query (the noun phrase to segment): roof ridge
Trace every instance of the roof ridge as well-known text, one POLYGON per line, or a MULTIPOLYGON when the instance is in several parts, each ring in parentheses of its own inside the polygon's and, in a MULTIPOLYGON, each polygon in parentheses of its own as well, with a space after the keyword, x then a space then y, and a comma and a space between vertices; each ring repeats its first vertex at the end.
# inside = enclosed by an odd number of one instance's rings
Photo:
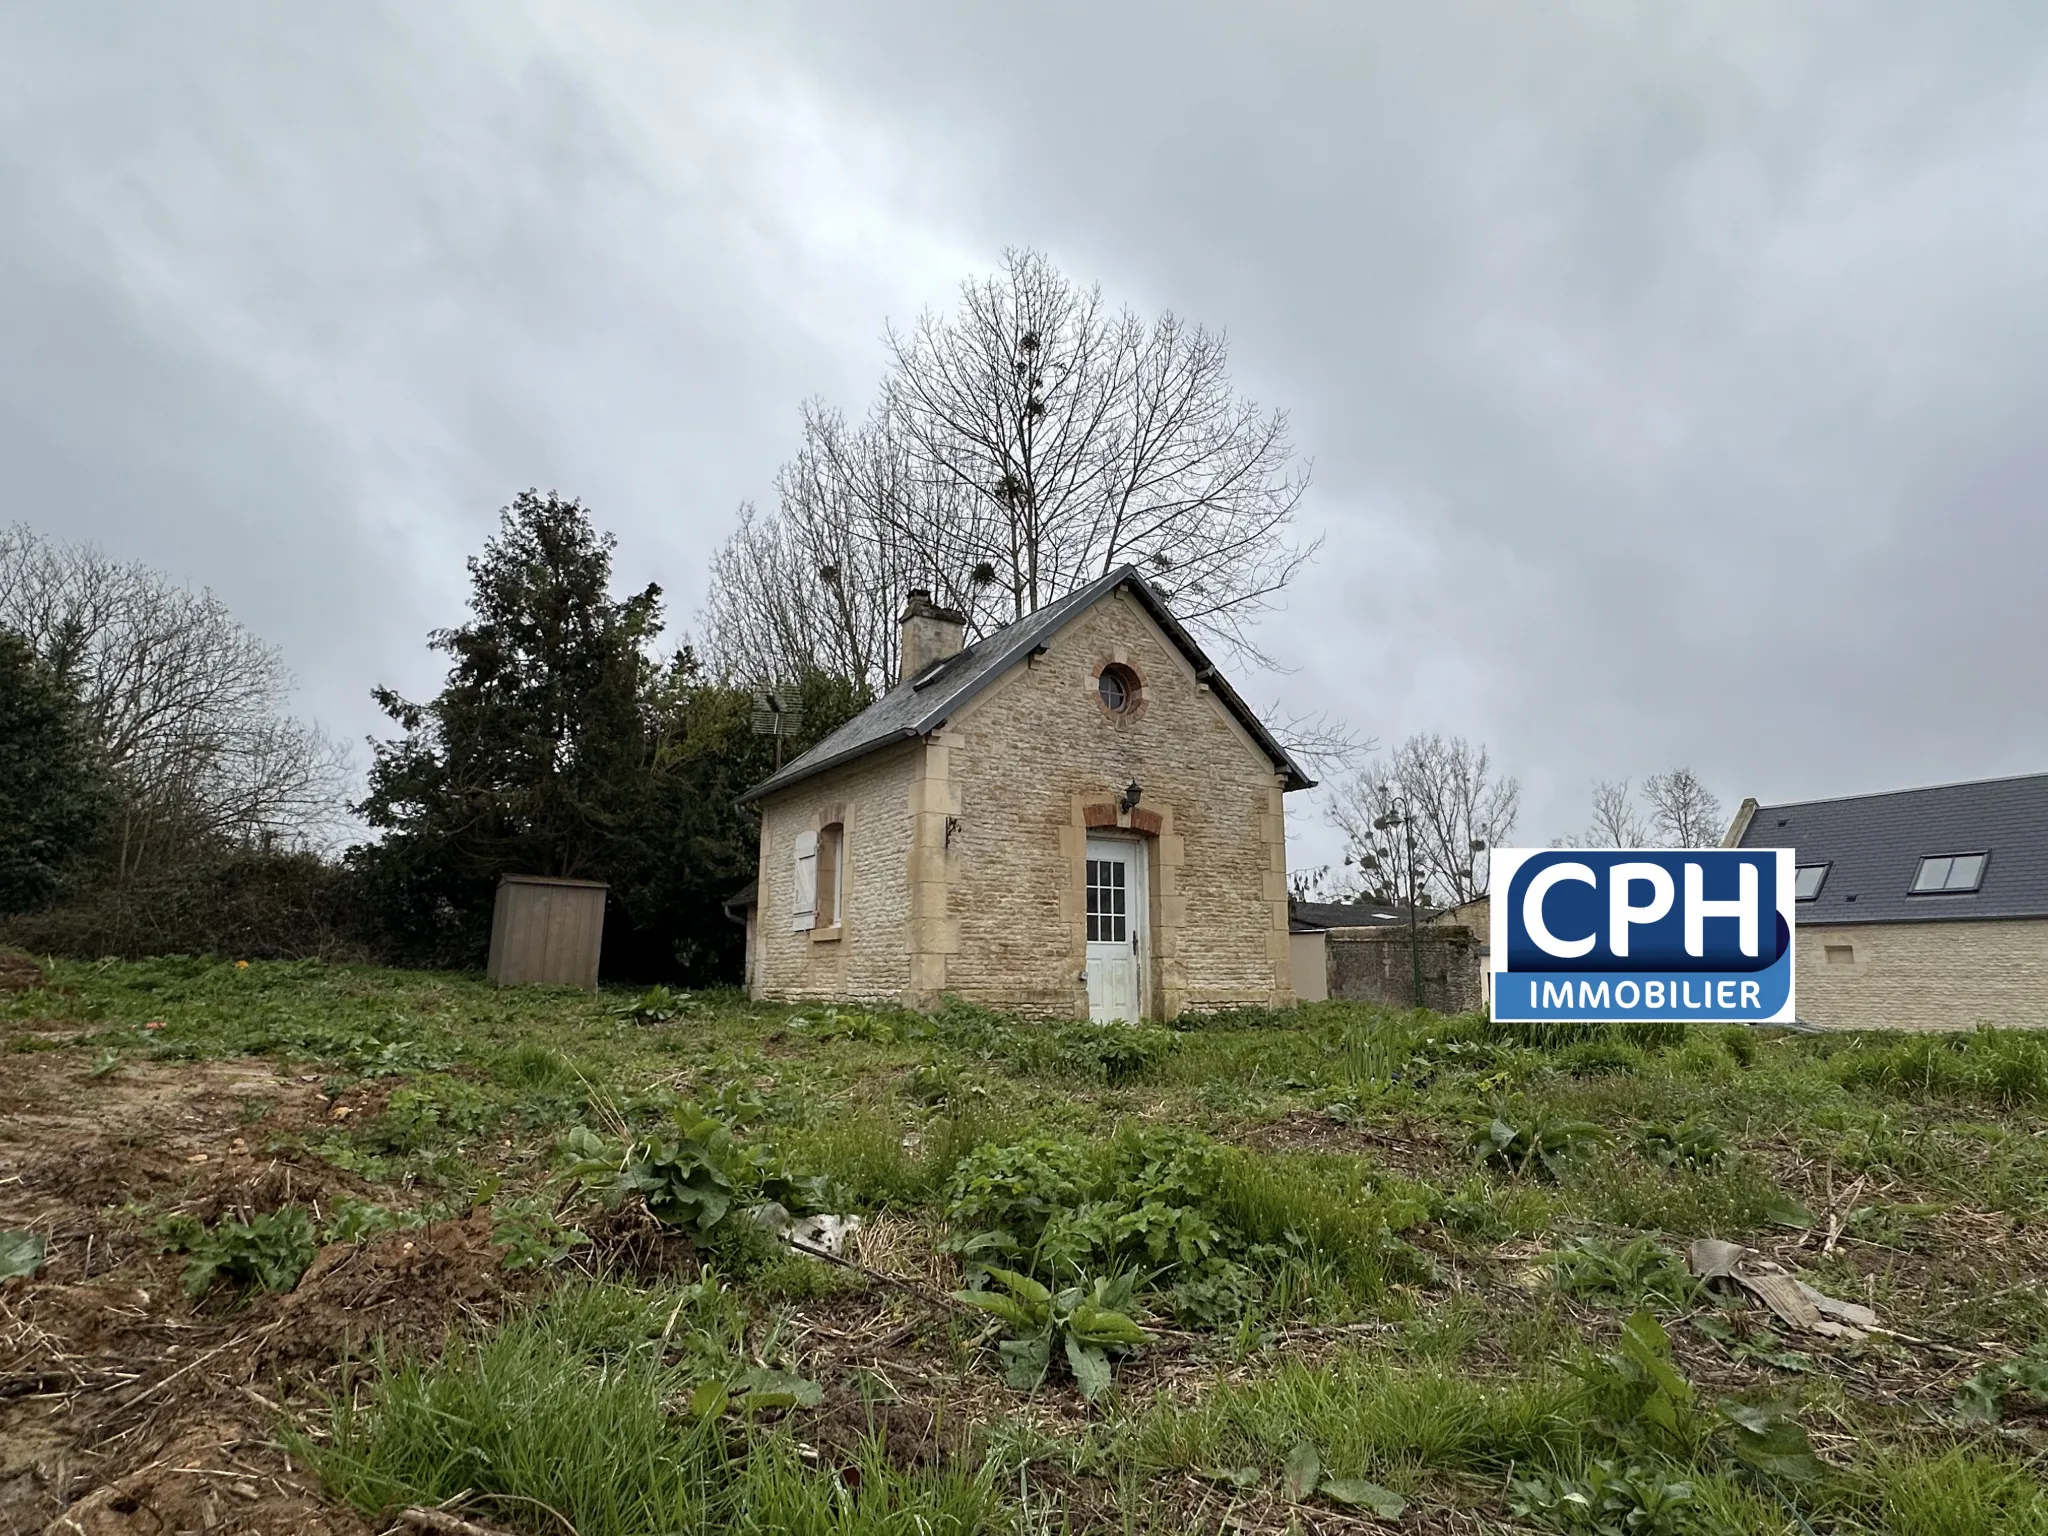
POLYGON ((1761 816, 1764 812, 1796 808, 1802 806, 1839 804, 1853 801, 1881 799, 1955 789, 1978 788, 2048 779, 2048 771, 2023 774, 2001 775, 1988 778, 1947 781, 1940 783, 1861 793, 1779 802, 1758 802, 1757 815, 1761 816))

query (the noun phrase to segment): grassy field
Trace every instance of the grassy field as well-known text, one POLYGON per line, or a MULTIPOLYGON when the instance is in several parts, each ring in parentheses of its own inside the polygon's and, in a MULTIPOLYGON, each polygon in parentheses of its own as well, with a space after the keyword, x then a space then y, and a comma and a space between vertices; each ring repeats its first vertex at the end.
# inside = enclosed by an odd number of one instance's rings
POLYGON ((2048 1036, 1823 1037, 1740 1030, 1550 1030, 1332 1004, 1139 1028, 1032 1022, 959 1006, 937 1013, 757 1005, 729 994, 498 992, 469 976, 174 959, 51 967, 0 996, 0 1226, 42 1239, 41 1268, 0 1290, 0 1530, 386 1530, 407 1506, 444 1506, 490 1530, 605 1536, 655 1532, 1434 1531, 2048 1533, 2048 1236, 2048 1036), (1733 1238, 1833 1297, 1874 1308, 1879 1328, 1827 1338, 1689 1275, 1688 1243, 1733 1238), (759 1219, 765 1205, 863 1217, 838 1263, 792 1252, 759 1219))

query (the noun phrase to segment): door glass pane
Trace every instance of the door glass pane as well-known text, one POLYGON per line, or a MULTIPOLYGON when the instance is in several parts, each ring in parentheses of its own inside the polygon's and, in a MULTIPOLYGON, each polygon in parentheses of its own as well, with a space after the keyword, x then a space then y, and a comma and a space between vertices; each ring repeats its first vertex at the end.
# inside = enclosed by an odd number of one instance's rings
POLYGON ((1086 864, 1087 936, 1089 942, 1123 943, 1128 937, 1125 884, 1126 866, 1122 860, 1088 860, 1086 864))

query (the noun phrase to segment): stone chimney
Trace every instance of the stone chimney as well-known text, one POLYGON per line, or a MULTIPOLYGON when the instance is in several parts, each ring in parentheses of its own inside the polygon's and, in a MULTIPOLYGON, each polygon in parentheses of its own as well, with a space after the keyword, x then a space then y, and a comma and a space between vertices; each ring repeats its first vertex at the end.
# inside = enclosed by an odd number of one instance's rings
POLYGON ((935 663, 958 654, 963 648, 966 619, 964 614, 935 605, 928 589, 910 589, 901 619, 901 653, 900 680, 907 683, 935 663))

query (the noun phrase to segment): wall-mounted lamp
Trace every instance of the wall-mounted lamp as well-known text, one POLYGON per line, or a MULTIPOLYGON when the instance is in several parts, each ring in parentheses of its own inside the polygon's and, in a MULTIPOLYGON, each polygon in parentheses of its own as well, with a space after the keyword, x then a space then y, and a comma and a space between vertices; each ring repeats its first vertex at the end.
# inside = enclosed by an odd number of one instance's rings
POLYGON ((1140 801, 1142 790, 1140 784, 1134 780, 1127 787, 1120 802, 1121 809, 1127 813, 1136 809, 1140 801))

